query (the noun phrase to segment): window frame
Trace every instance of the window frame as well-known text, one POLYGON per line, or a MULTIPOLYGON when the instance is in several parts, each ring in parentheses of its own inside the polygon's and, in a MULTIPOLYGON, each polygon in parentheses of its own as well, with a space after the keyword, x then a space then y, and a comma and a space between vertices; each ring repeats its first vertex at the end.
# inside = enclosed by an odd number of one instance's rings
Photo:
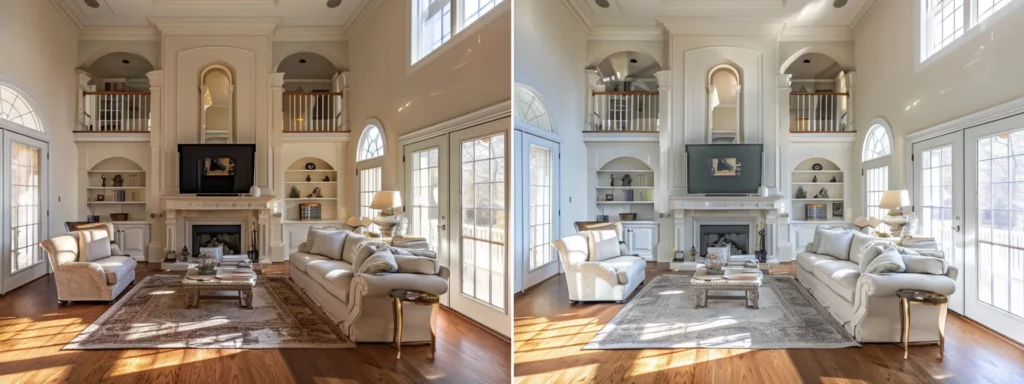
POLYGON ((988 24, 997 22, 1007 15, 1011 10, 1021 6, 1024 1, 1009 0, 979 21, 978 8, 978 0, 963 0, 962 12, 963 24, 963 30, 960 35, 955 37, 947 44, 937 49, 933 48, 934 37, 932 33, 932 13, 929 7, 929 3, 934 0, 917 0, 918 14, 917 20, 918 26, 918 54, 917 69, 919 70, 936 60, 955 50, 965 42, 971 40, 977 35, 985 31, 988 24))
POLYGON ((428 0, 409 0, 407 8, 408 12, 407 25, 409 27, 407 43, 408 61, 408 73, 412 72, 435 59, 443 53, 480 29, 494 19, 510 10, 510 0, 497 0, 493 7, 480 15, 468 25, 464 23, 461 16, 464 11, 465 0, 450 0, 452 7, 449 23, 451 30, 451 36, 437 47, 421 55, 419 38, 422 30, 420 16, 417 11, 419 2, 428 0))
MULTIPOLYGON (((364 127, 360 135, 356 146, 355 161, 356 184, 355 182, 355 197, 358 215, 363 218, 363 210, 364 206, 362 200, 363 193, 369 191, 364 187, 362 174, 367 171, 379 168, 379 173, 376 187, 378 191, 383 189, 384 165, 387 154, 387 139, 383 125, 377 118, 371 118, 364 123, 364 127), (382 149, 380 155, 375 157, 362 159, 360 161, 360 155, 363 151, 363 147, 365 143, 366 134, 371 127, 377 130, 380 136, 382 149)), ((370 230, 376 230, 376 225, 372 224, 370 230)))
MULTIPOLYGON (((863 199, 862 206, 864 216, 870 216, 870 207, 877 207, 878 202, 872 203, 868 201, 869 190, 868 189, 868 171, 885 167, 886 177, 885 183, 887 190, 892 187, 891 178, 893 153, 895 149, 895 145, 891 127, 885 119, 881 118, 873 118, 868 125, 869 128, 860 147, 860 156, 862 173, 860 193, 863 199), (880 129, 884 138, 888 143, 888 153, 883 155, 866 158, 869 141, 873 134, 880 129)), ((884 224, 880 224, 876 231, 885 231, 888 227, 884 224)), ((877 217, 881 219, 884 217, 877 217)))

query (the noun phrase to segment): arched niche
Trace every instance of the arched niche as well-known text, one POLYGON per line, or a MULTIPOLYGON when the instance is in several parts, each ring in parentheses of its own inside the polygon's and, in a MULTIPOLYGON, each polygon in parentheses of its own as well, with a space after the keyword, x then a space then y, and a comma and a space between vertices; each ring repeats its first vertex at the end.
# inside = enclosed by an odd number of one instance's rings
POLYGON ((88 84, 97 86, 97 91, 107 90, 106 83, 123 84, 115 86, 116 90, 131 91, 149 91, 149 79, 147 74, 155 69, 154 65, 147 59, 135 53, 123 52, 113 52, 102 55, 83 69, 93 78, 88 84))
POLYGON ((626 213, 637 213, 637 220, 653 220, 655 216, 654 206, 655 178, 655 172, 649 163, 635 157, 623 156, 606 161, 597 171, 596 190, 596 198, 597 211, 599 215, 607 215, 609 220, 614 221, 619 220, 619 214, 626 213), (624 186, 624 179, 627 175, 630 180, 630 186, 624 186))
POLYGON ((300 220, 300 204, 319 204, 321 215, 320 220, 339 220, 339 177, 338 172, 334 165, 320 157, 310 156, 296 159, 290 163, 285 171, 285 220, 300 220))
POLYGON ((127 220, 132 221, 146 220, 146 205, 147 175, 146 170, 137 161, 123 157, 110 157, 96 162, 86 173, 86 205, 88 214, 98 216, 101 221, 113 220, 112 214, 127 214, 127 220))
POLYGON ((234 81, 232 71, 224 65, 215 64, 205 67, 200 75, 200 138, 202 143, 234 143, 234 81))
POLYGON ((605 91, 647 91, 652 92, 657 91, 658 85, 655 73, 661 71, 662 67, 654 57, 646 53, 634 51, 620 51, 609 55, 600 61, 595 68, 600 77, 600 82, 605 91))
POLYGON ((708 143, 721 143, 725 144, 742 142, 742 93, 742 76, 740 70, 733 63, 724 63, 712 67, 707 73, 707 125, 706 129, 708 143))

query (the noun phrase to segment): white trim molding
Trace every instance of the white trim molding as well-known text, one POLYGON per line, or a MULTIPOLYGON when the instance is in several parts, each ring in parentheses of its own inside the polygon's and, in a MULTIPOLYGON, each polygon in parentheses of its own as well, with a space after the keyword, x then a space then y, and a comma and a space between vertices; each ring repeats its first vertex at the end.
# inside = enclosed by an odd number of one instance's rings
POLYGON ((512 105, 511 100, 507 100, 488 107, 456 117, 452 119, 417 130, 398 137, 398 142, 400 146, 406 145, 470 127, 507 117, 511 117, 512 105))
POLYGON ((777 36, 785 25, 779 21, 769 21, 762 19, 726 19, 657 17, 657 21, 672 35, 713 36, 777 36))
POLYGON ((282 142, 346 142, 350 140, 350 132, 346 131, 341 132, 324 132, 306 133, 286 132, 282 133, 282 142))
POLYGON ((785 26, 779 34, 779 41, 805 41, 812 42, 835 41, 854 41, 853 30, 849 26, 839 25, 833 26, 785 26))
POLYGON ((671 196, 669 199, 670 210, 753 210, 784 211, 786 206, 786 199, 782 196, 771 196, 767 197, 753 196, 714 196, 694 195, 671 196))
POLYGON ((150 132, 73 132, 73 137, 75 142, 150 142, 150 132))
POLYGON ((625 131, 623 132, 583 132, 583 142, 659 142, 660 132, 646 132, 642 133, 625 131))
POLYGON ((916 131, 908 135, 908 142, 918 142, 987 123, 1007 118, 1024 113, 1024 97, 1005 102, 973 113, 950 120, 927 128, 916 131))
POLYGON ((149 22, 164 35, 256 35, 261 36, 272 35, 281 24, 282 18, 277 17, 255 18, 244 18, 240 17, 228 18, 214 18, 148 17, 149 22))

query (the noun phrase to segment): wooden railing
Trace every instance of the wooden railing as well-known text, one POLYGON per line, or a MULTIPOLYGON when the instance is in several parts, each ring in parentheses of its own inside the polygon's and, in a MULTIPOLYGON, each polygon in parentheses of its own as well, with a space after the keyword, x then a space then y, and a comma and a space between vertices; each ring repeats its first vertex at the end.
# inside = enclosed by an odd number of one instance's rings
POLYGON ((79 113, 77 130, 87 132, 150 132, 150 92, 112 91, 101 91, 99 92, 83 92, 84 100, 83 108, 79 113))
POLYGON ((805 92, 792 92, 790 96, 790 132, 797 133, 844 132, 851 130, 847 123, 848 110, 847 105, 848 93, 824 92, 811 93, 805 92))
POLYGON ((616 91, 612 92, 592 92, 592 106, 587 121, 590 131, 603 132, 657 132, 659 128, 659 92, 621 92, 616 91))
POLYGON ((345 130, 342 113, 344 108, 343 92, 283 92, 284 128, 284 132, 340 132, 345 130))

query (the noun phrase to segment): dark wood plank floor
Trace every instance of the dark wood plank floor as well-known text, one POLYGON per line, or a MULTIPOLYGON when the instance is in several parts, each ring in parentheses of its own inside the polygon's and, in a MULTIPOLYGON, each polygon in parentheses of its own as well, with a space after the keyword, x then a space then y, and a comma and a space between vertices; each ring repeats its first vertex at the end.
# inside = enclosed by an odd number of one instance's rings
MULTIPOLYGON (((566 383, 570 382, 631 383, 922 383, 939 382, 962 383, 1024 383, 1024 349, 964 318, 954 315, 947 317, 945 359, 938 359, 938 346, 912 346, 909 359, 904 361, 902 348, 894 344, 869 344, 861 348, 822 350, 665 349, 600 351, 580 349, 624 307, 613 303, 569 305, 565 280, 563 275, 540 284, 515 298, 514 369, 517 383, 566 383)), ((659 275, 678 273, 667 271, 667 265, 649 263, 647 273, 647 282, 659 275)), ((785 264, 772 273, 792 273, 793 265, 785 264)))
MULTIPOLYGON (((299 350, 181 349, 147 350, 69 351, 59 350, 110 306, 98 303, 80 303, 57 307, 55 286, 51 276, 39 279, 0 298, 0 383, 39 383, 48 382, 89 383, 99 382, 152 383, 307 383, 311 382, 406 383, 433 382, 462 383, 508 383, 510 379, 510 344, 449 310, 438 311, 437 358, 431 360, 428 346, 403 346, 403 359, 396 360, 394 347, 383 344, 360 344, 356 349, 334 350, 299 350)), ((140 265, 137 271, 137 282, 147 275, 168 273, 158 271, 158 265, 140 265)), ((266 274, 287 274, 287 264, 275 264, 267 269, 266 274)))

